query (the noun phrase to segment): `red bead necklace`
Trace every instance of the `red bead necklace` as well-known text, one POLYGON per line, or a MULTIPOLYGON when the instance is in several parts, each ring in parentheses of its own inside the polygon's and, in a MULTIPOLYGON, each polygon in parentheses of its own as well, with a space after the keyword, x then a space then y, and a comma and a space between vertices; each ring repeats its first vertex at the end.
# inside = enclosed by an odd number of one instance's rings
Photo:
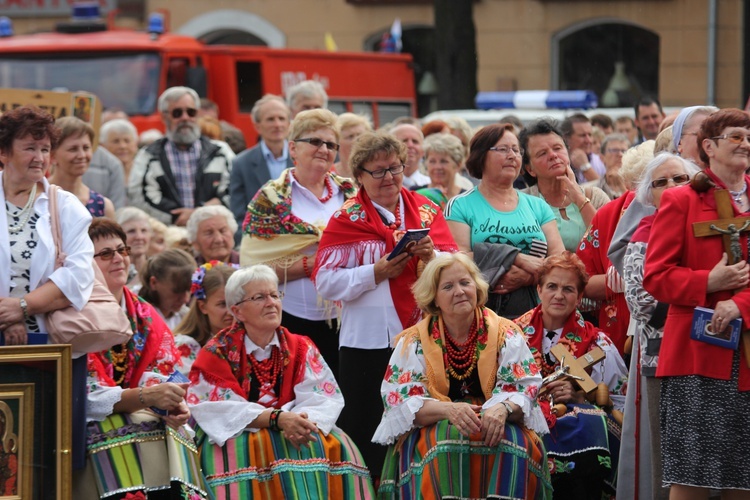
POLYGON ((400 203, 400 198, 397 202, 396 206, 395 215, 394 213, 395 218, 394 222, 386 226, 392 230, 396 230, 400 228, 401 224, 400 203))
POLYGON ((274 398, 274 404, 277 398, 273 390, 277 382, 282 366, 282 357, 280 349, 276 346, 274 346, 270 357, 262 361, 258 361, 254 356, 249 355, 252 371, 256 379, 259 383, 259 396, 267 395, 274 398))
POLYGON ((446 329, 445 341, 444 358, 446 370, 451 377, 457 380, 463 380, 471 376, 476 365, 477 355, 478 321, 475 319, 472 324, 469 334, 465 342, 461 343, 456 342, 446 329))
MULTIPOLYGON (((326 193, 323 197, 317 199, 322 203, 323 205, 333 197, 334 193, 333 187, 329 176, 327 174, 324 178, 324 181, 326 193)), ((299 180, 296 175, 297 174, 292 170, 292 174, 299 183, 299 180)))

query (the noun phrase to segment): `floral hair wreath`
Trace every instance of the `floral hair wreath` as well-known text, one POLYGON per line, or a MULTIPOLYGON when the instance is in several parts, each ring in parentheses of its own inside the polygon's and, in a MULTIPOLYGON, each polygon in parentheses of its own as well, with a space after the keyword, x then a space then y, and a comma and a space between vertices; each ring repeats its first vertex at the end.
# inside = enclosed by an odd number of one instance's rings
POLYGON ((235 269, 239 269, 239 266, 235 264, 228 264, 217 260, 213 260, 198 267, 192 276, 191 281, 192 281, 191 288, 191 294, 195 299, 206 300, 206 294, 203 286, 203 282, 206 272, 217 266, 229 266, 235 269))

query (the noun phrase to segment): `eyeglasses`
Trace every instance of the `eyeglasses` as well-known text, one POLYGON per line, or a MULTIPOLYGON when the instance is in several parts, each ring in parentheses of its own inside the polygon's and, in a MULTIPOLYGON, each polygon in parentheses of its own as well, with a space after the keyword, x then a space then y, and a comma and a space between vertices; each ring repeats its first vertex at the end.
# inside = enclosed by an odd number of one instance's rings
POLYGON ((681 174, 670 177, 672 178, 662 178, 656 179, 651 182, 651 186, 654 188, 662 188, 667 186, 670 180, 676 185, 682 185, 687 184, 690 180, 690 176, 687 174, 681 174))
POLYGON ((386 173, 390 172, 391 175, 395 177, 397 175, 401 174, 405 169, 405 165, 401 164, 400 165, 392 166, 389 168, 372 171, 362 168, 361 170, 368 173, 375 179, 381 179, 385 177, 386 173))
POLYGON ((121 246, 115 249, 111 249, 107 248, 94 255, 95 258, 98 257, 105 261, 113 260, 115 253, 119 253, 123 257, 130 255, 131 247, 129 246, 121 246))
POLYGON ((737 145, 742 144, 744 140, 750 142, 750 136, 740 132, 736 132, 729 134, 724 134, 710 138, 714 140, 721 139, 726 139, 731 143, 737 145))
POLYGON ((606 153, 611 154, 624 154, 627 150, 628 149, 618 148, 607 148, 606 151, 606 153))
POLYGON ((255 304, 261 304, 265 302, 269 297, 275 302, 280 301, 284 296, 284 292, 273 292, 271 293, 262 293, 256 294, 252 296, 241 300, 234 305, 238 306, 246 302, 251 302, 255 304))
POLYGON ((316 148, 321 148, 324 144, 329 151, 338 151, 340 146, 334 142, 325 141, 321 139, 317 138, 305 138, 303 139, 297 139, 293 142, 304 142, 309 144, 316 148))
POLYGON ((193 118, 197 115, 197 109, 193 108, 174 108, 171 112, 172 118, 177 119, 181 118, 183 115, 183 113, 186 113, 188 117, 193 118))
POLYGON ((515 155, 520 157, 524 155, 524 150, 521 148, 510 148, 506 146, 501 146, 497 147, 490 147, 489 150, 497 152, 504 156, 509 156, 511 152, 515 155))

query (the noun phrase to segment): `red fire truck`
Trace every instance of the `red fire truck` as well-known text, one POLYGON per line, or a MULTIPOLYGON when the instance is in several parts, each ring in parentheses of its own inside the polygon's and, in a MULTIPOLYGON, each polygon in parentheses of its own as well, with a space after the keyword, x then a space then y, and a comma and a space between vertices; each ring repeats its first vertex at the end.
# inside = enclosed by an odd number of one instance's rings
POLYGON ((89 22, 80 19, 60 25, 56 32, 14 36, 0 25, 0 88, 19 88, 92 92, 99 97, 104 107, 121 109, 128 113, 139 131, 163 127, 156 105, 159 94, 170 86, 186 85, 219 104, 220 117, 240 128, 250 144, 255 142, 256 135, 249 112, 256 100, 266 93, 282 95, 288 87, 307 79, 318 80, 329 94, 329 109, 338 113, 349 111, 370 115, 377 126, 404 115, 413 116, 416 111, 415 88, 411 56, 403 54, 356 53, 271 48, 254 46, 207 45, 193 38, 167 32, 159 28, 158 18, 153 18, 148 32, 114 29, 102 22, 89 22))

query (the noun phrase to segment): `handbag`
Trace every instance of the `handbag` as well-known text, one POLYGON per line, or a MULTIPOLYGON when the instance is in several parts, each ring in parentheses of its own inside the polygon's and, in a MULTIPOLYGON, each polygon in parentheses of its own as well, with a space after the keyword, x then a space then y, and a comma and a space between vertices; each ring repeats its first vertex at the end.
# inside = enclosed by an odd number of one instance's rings
MULTIPOLYGON (((71 306, 46 313, 47 329, 51 343, 60 344, 71 344, 75 353, 97 352, 108 349, 115 345, 127 342, 133 334, 130 322, 120 305, 107 287, 104 277, 96 262, 92 260, 92 266, 95 275, 93 289, 89 299, 80 312, 71 306)), ((62 235, 57 207, 58 186, 50 184, 49 195, 49 208, 52 233, 56 251, 55 270, 64 264, 66 256, 62 248, 62 235)))

